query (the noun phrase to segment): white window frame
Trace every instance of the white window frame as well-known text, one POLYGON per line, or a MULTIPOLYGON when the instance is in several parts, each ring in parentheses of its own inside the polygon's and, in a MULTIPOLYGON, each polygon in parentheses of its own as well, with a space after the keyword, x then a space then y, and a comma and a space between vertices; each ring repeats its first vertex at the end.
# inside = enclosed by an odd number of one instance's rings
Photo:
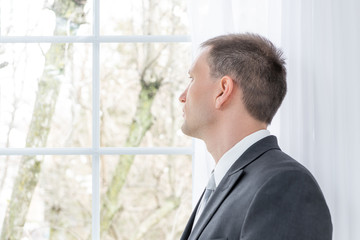
POLYGON ((101 147, 100 144, 100 43, 156 43, 163 42, 172 43, 191 42, 191 37, 188 35, 128 35, 114 35, 110 36, 106 35, 100 36, 100 21, 99 0, 93 0, 93 34, 88 36, 2 36, 0 27, 0 43, 92 43, 93 56, 92 65, 93 69, 92 74, 92 144, 91 148, 23 148, 0 148, 0 156, 5 155, 15 155, 19 156, 30 155, 92 155, 92 240, 100 240, 100 156, 105 155, 191 155, 194 160, 194 140, 192 146, 186 147, 101 147))

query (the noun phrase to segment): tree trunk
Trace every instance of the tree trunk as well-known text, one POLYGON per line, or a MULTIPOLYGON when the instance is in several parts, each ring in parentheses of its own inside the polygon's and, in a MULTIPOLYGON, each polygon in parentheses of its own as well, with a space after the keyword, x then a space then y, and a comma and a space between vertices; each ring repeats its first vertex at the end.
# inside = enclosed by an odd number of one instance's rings
MULTIPOLYGON (((148 44, 145 51, 146 55, 146 60, 140 75, 140 82, 141 88, 138 99, 136 111, 131 124, 129 133, 124 146, 131 147, 135 147, 139 146, 145 134, 151 127, 153 123, 153 116, 151 112, 151 108, 156 95, 158 92, 163 82, 163 73, 157 73, 155 69, 153 68, 161 54, 169 45, 158 51, 154 51, 148 44), (155 80, 150 80, 146 78, 155 78, 155 80)), ((123 210, 120 195, 121 197, 121 191, 127 179, 130 169, 133 164, 135 156, 133 155, 122 155, 120 157, 105 195, 102 199, 101 216, 101 235, 109 231, 114 218, 118 214, 123 210)), ((165 203, 165 210, 157 211, 153 214, 155 216, 160 213, 166 215, 179 206, 178 201, 176 200, 165 203)), ((145 220, 145 224, 143 230, 150 226, 155 225, 154 219, 145 220)), ((155 1, 150 1, 149 13, 154 7, 155 1)), ((168 66, 172 59, 172 52, 170 49, 170 55, 168 61, 168 66)), ((146 233, 142 231, 137 234, 136 237, 141 236, 146 233)), ((152 28, 151 23, 147 28, 152 28)), ((167 69, 166 65, 163 69, 167 69)))
MULTIPOLYGON (((131 147, 139 146, 145 134, 151 127, 153 123, 153 117, 151 111, 151 107, 162 82, 162 77, 156 81, 147 83, 145 80, 141 79, 141 89, 139 95, 136 112, 131 124, 130 129, 126 142, 126 146, 131 147)), ((103 202, 101 210, 101 230, 102 234, 108 231, 115 214, 121 209, 121 205, 119 202, 119 195, 126 181, 126 179, 134 160, 135 155, 121 155, 108 188, 103 199, 103 202)))
MULTIPOLYGON (((26 147, 30 148, 41 147, 45 147, 50 129, 51 123, 59 93, 62 78, 64 77, 65 63, 65 51, 68 44, 62 43, 53 43, 50 48, 45 57, 45 64, 43 73, 38 85, 38 91, 36 97, 33 113, 26 141, 26 147)), ((24 156, 21 161, 17 176, 14 183, 13 190, 2 229, 1 240, 16 240, 21 239, 26 219, 27 214, 35 188, 38 182, 42 164, 43 156, 24 156)), ((51 8, 56 13, 56 23, 54 35, 66 35, 69 33, 73 35, 83 22, 83 18, 85 14, 82 9, 87 1, 63 0, 56 0, 51 8), (66 23, 71 22, 71 29, 66 29, 66 23)))

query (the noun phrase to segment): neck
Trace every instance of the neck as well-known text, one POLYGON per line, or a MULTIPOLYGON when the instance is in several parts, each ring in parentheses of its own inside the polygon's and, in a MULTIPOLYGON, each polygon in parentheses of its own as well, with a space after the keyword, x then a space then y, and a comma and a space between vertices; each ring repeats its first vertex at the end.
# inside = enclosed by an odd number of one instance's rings
POLYGON ((236 128, 232 127, 234 126, 227 127, 227 125, 220 126, 219 129, 203 139, 206 144, 207 148, 209 152, 212 156, 217 164, 221 157, 236 144, 246 137, 257 131, 267 128, 266 124, 245 124, 240 127, 236 128))

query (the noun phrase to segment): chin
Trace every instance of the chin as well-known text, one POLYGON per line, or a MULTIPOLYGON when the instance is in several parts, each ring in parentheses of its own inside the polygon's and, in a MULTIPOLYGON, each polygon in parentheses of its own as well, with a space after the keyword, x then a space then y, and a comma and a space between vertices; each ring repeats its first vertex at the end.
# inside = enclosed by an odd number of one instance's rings
POLYGON ((198 138, 200 137, 196 134, 196 130, 194 129, 189 128, 187 125, 183 124, 181 128, 182 132, 186 135, 190 137, 198 138))
POLYGON ((184 126, 186 125, 182 125, 181 129, 184 134, 187 135, 188 135, 188 132, 186 127, 184 126))
POLYGON ((181 128, 181 129, 184 134, 188 136, 193 137, 191 133, 192 131, 187 127, 185 123, 184 123, 181 128))

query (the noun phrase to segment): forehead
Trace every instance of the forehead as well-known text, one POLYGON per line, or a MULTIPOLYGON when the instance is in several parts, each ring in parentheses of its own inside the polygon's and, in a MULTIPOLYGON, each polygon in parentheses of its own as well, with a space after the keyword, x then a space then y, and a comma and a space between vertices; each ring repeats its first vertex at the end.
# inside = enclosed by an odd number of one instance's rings
POLYGON ((209 70, 209 66, 207 61, 208 59, 210 48, 208 47, 201 49, 192 64, 189 71, 189 74, 195 73, 199 71, 202 71, 209 70))

